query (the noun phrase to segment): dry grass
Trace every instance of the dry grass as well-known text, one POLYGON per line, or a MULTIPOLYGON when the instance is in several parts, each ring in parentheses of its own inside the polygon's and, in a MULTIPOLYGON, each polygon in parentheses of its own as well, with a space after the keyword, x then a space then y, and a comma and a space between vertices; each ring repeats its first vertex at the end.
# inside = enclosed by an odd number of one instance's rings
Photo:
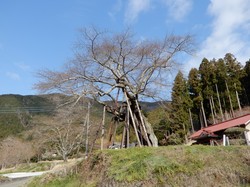
POLYGON ((87 173, 91 174, 91 181, 96 180, 96 183, 102 184, 104 186, 159 186, 243 186, 250 185, 250 148, 246 146, 216 147, 204 146, 191 146, 187 147, 181 146, 168 146, 170 147, 148 148, 137 148, 125 150, 110 150, 96 153, 89 161, 89 168, 85 166, 85 176, 87 173), (95 174, 100 176, 97 178, 93 177, 95 174), (103 174, 95 173, 99 171, 103 174))
POLYGON ((250 147, 244 146, 235 146, 225 147, 219 146, 215 147, 207 146, 167 146, 169 147, 147 148, 136 148, 117 150, 112 150, 98 151, 91 155, 88 160, 84 161, 76 166, 78 172, 73 173, 69 173, 63 177, 53 176, 47 176, 36 181, 33 186, 45 181, 50 181, 44 186, 69 186, 73 184, 80 186, 108 186, 130 187, 139 186, 143 187, 164 186, 180 186, 197 187, 204 186, 208 187, 217 186, 225 187, 250 186, 250 147))

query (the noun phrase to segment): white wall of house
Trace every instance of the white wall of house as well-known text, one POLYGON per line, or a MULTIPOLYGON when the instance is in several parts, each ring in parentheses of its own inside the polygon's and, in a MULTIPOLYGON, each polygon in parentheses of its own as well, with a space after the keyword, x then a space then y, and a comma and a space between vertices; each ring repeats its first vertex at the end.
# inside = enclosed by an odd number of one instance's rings
POLYGON ((250 122, 248 122, 246 126, 245 137, 246 137, 247 145, 250 145, 250 122))

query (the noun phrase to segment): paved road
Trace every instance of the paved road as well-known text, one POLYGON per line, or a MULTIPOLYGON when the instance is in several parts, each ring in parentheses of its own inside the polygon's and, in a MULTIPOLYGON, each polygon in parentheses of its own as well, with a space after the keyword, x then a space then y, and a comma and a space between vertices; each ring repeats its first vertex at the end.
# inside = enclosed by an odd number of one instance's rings
POLYGON ((2 176, 7 177, 13 179, 28 177, 39 176, 47 172, 17 172, 15 173, 10 173, 2 174, 2 176))
POLYGON ((25 186, 26 183, 32 179, 32 177, 41 175, 45 173, 46 172, 19 172, 15 173, 10 173, 4 174, 2 175, 9 178, 13 180, 12 181, 8 181, 3 183, 0 183, 0 187, 21 187, 25 186))

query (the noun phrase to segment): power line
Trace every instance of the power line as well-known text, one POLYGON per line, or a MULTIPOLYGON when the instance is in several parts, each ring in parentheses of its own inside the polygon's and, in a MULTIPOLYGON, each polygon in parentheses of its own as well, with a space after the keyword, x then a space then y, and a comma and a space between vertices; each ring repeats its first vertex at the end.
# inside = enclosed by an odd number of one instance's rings
MULTIPOLYGON (((27 112, 32 113, 46 113, 56 111, 58 108, 55 106, 41 106, 37 107, 29 106, 0 106, 0 114, 8 114, 25 113, 27 112)), ((96 108, 97 109, 91 109, 91 112, 97 112, 100 110, 96 108)), ((87 107, 82 107, 85 108, 87 107)))
POLYGON ((55 110, 55 107, 53 106, 47 106, 33 107, 27 106, 23 107, 11 106, 0 106, 0 114, 4 114, 19 113, 23 113, 27 112, 32 113, 42 113, 51 112, 55 110))

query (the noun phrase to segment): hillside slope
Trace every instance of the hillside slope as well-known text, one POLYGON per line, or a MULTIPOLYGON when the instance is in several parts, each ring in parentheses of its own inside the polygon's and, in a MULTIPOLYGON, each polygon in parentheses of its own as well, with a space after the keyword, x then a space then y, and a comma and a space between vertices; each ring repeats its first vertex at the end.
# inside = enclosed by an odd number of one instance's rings
POLYGON ((8 94, 10 95, 1 95, 0 98, 0 139, 4 138, 10 135, 15 135, 25 130, 25 127, 28 126, 31 121, 31 118, 35 116, 36 115, 43 114, 47 115, 51 112, 53 111, 54 107, 53 103, 51 101, 48 97, 40 96, 27 96, 8 94))
MULTIPOLYGON (((25 96, 12 94, 8 94, 4 95, 0 95, 0 140, 10 135, 16 135, 21 132, 27 130, 26 126, 28 126, 28 123, 31 123, 31 118, 35 119, 35 116, 43 115, 46 117, 51 118, 50 114, 52 114, 56 107, 55 103, 59 101, 62 103, 65 102, 65 103, 69 101, 70 97, 60 94, 35 95, 29 95, 25 96)), ((102 115, 102 107, 99 103, 92 102, 93 104, 91 108, 91 114, 93 118, 101 119, 102 115)), ((159 106, 159 103, 141 102, 143 110, 148 111, 153 109, 159 106)), ((33 120, 33 123, 37 123, 37 122, 33 120)))
POLYGON ((244 146, 216 147, 206 146, 167 146, 169 147, 147 148, 136 148, 117 150, 112 150, 98 151, 91 155, 88 160, 84 161, 73 170, 78 172, 73 176, 71 170, 67 176, 45 176, 34 181, 30 186, 69 186, 73 184, 77 186, 97 186, 106 187, 111 186, 116 187, 129 187, 140 186, 144 187, 163 186, 180 186, 197 187, 204 186, 208 187, 213 186, 229 187, 246 186, 250 186, 250 147, 244 146))

